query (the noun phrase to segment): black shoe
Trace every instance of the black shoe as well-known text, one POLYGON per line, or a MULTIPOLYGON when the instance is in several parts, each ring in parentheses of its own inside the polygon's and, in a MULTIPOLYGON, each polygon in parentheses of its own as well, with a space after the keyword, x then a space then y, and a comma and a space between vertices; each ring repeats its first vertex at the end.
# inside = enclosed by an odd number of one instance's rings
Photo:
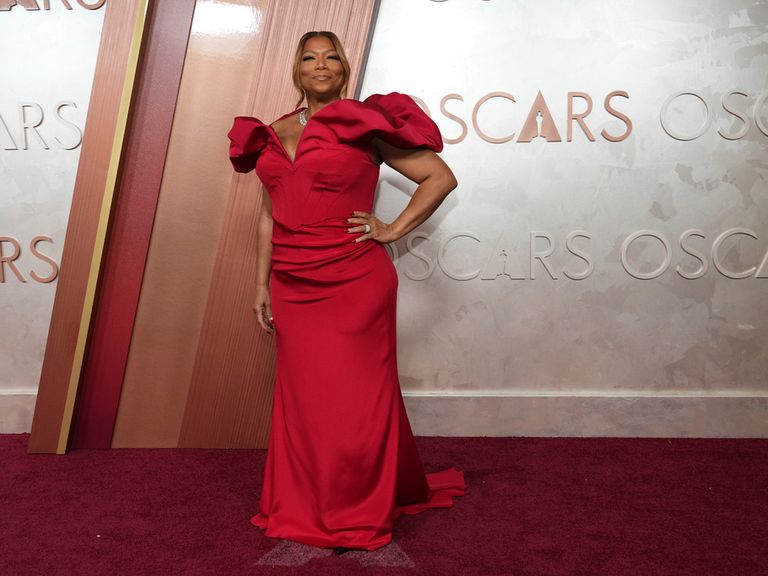
POLYGON ((334 548, 334 553, 337 555, 343 554, 352 550, 354 549, 346 547, 340 546, 334 548))

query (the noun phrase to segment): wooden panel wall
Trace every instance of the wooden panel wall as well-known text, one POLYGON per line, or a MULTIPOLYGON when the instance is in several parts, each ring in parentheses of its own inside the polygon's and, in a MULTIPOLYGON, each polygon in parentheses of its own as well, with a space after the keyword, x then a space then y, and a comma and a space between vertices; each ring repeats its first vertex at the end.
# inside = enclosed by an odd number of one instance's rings
POLYGON ((177 447, 208 296, 213 276, 215 260, 233 175, 226 154, 228 125, 235 114, 247 105, 247 82, 257 73, 259 47, 263 39, 262 26, 267 13, 267 0, 220 2, 198 0, 192 24, 173 123, 133 335, 113 438, 113 447, 177 447))
POLYGON ((175 0, 151 3, 147 17, 148 23, 140 68, 137 74, 136 93, 130 124, 127 130, 121 177, 117 186, 114 212, 96 304, 92 331, 76 405, 71 442, 71 448, 109 448, 111 444, 148 251, 170 135, 195 4, 195 0, 175 0))

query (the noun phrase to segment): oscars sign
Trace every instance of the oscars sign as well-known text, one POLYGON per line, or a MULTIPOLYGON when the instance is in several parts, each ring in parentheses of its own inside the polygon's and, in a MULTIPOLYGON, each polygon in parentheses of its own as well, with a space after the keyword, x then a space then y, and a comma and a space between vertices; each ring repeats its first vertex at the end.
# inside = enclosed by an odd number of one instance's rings
POLYGON ((83 122, 87 108, 88 58, 79 42, 69 44, 70 62, 62 62, 50 45, 57 40, 57 31, 69 35, 76 31, 80 38, 88 37, 93 54, 98 44, 101 14, 96 13, 105 6, 107 0, 0 0, 0 36, 5 42, 6 51, 15 50, 18 61, 4 64, 0 95, 0 163, 3 167, 0 183, 8 201, 2 205, 3 218, 0 224, 0 284, 7 299, 22 298, 14 289, 37 284, 50 284, 56 280, 59 270, 58 260, 72 183, 83 136, 83 122), (29 44, 38 60, 22 56, 29 44), (66 93, 58 97, 50 92, 51 85, 66 93), (46 227, 44 231, 36 230, 43 222, 46 227), (28 43, 31 35, 35 44, 28 43))

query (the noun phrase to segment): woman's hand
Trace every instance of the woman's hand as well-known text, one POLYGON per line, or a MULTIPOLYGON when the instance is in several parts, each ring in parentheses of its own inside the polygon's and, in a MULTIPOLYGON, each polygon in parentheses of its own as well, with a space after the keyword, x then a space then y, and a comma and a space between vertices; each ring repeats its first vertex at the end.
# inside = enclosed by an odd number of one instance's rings
POLYGON ((274 331, 274 327, 269 294, 269 288, 265 286, 258 286, 256 290, 256 295, 254 303, 254 311, 257 316, 257 320, 259 324, 267 333, 272 334, 274 331))
POLYGON ((354 216, 347 219, 347 222, 360 225, 347 229, 347 233, 363 233, 363 235, 356 238, 354 242, 360 242, 366 240, 372 239, 384 244, 392 242, 399 239, 400 235, 398 235, 393 225, 384 222, 371 214, 361 211, 353 211, 354 216))

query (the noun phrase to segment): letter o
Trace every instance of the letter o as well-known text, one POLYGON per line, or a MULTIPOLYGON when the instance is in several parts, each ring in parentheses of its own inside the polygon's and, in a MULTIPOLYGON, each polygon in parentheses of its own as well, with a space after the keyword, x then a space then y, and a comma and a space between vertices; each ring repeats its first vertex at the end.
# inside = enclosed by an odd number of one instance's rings
POLYGON ((97 0, 91 4, 88 3, 84 0, 76 0, 79 5, 84 8, 88 10, 96 10, 100 8, 104 5, 106 0, 97 0))
POLYGON ((621 258, 622 264, 627 273, 636 278, 644 280, 653 279, 659 276, 668 269, 671 263, 671 246, 665 237, 655 231, 649 230, 639 230, 627 237, 622 244, 621 249, 621 258), (643 273, 631 269, 627 257, 627 252, 632 242, 643 236, 653 237, 659 240, 664 247, 665 253, 665 257, 663 263, 655 270, 647 273, 643 273))
POLYGON ((660 114, 660 120, 662 127, 667 134, 676 140, 685 141, 693 140, 704 134, 711 124, 712 120, 712 113, 710 108, 703 95, 697 91, 691 90, 685 90, 676 93, 667 98, 662 106, 660 114), (676 133, 666 124, 665 119, 669 107, 674 100, 683 95, 690 95, 697 98, 704 104, 706 115, 704 121, 697 131, 691 135, 683 135, 676 133))

